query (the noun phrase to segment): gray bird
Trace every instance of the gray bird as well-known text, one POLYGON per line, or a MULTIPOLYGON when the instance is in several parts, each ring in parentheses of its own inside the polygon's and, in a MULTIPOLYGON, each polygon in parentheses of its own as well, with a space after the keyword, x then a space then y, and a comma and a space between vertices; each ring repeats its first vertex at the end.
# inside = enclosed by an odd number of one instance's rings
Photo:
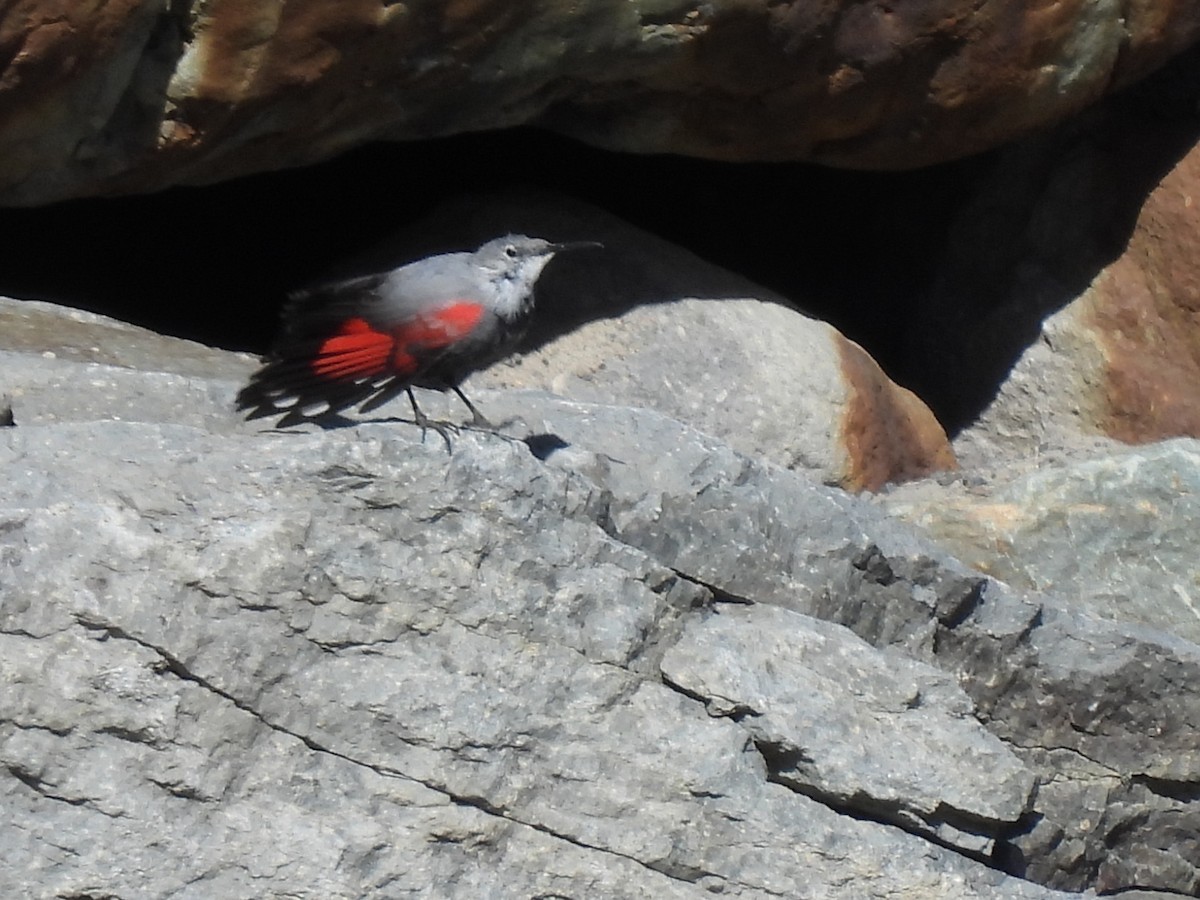
POLYGON ((251 418, 282 414, 278 427, 324 417, 358 405, 361 412, 370 412, 406 391, 418 425, 435 428, 446 438, 443 423, 433 423, 422 413, 411 390, 413 386, 456 392, 471 412, 474 425, 491 427, 458 386, 466 375, 509 354, 522 337, 534 308, 534 287, 545 266, 559 251, 602 246, 594 242, 552 243, 542 239, 512 234, 487 242, 474 252, 455 252, 431 257, 387 271, 323 285, 295 294, 284 311, 282 332, 265 364, 238 395, 237 404, 251 418))

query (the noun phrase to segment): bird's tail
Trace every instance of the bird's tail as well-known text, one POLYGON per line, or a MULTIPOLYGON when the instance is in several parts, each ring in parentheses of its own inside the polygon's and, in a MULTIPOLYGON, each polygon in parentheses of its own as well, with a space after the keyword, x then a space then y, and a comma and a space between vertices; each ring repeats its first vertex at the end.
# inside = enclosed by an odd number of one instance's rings
POLYGON ((237 396, 237 409, 247 411, 248 419, 282 414, 281 426, 340 411, 364 401, 385 387, 398 374, 394 336, 375 329, 361 316, 344 320, 329 336, 318 338, 305 336, 302 330, 288 331, 269 359, 237 396))

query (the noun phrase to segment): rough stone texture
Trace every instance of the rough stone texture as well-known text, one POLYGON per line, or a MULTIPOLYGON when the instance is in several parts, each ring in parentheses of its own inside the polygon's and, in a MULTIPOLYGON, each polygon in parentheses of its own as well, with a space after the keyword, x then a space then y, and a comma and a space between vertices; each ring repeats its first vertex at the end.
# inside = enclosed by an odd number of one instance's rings
POLYGON ((971 702, 950 677, 927 665, 896 654, 882 654, 841 627, 768 606, 734 607, 708 619, 691 621, 681 639, 667 651, 661 667, 668 682, 705 701, 710 716, 730 717, 746 726, 760 750, 774 763, 776 780, 839 808, 873 807, 876 815, 978 852, 992 851, 991 822, 1017 824, 1032 803, 1033 775, 1002 742, 978 728, 971 702), (988 790, 982 797, 976 785, 947 779, 945 770, 929 768, 929 760, 958 760, 963 771, 987 772, 988 790))
POLYGON ((1200 441, 1180 439, 1140 449, 1123 448, 1092 459, 1057 465, 1008 481, 976 482, 969 489, 958 483, 945 488, 928 482, 883 494, 879 500, 893 514, 922 527, 963 562, 1017 587, 1054 593, 1105 618, 1145 624, 1200 643, 1200 561, 1194 543, 1200 531, 1200 441))
POLYGON ((652 410, 567 402, 533 392, 485 393, 489 411, 521 416, 506 436, 461 432, 452 453, 405 422, 279 433, 235 418, 230 404, 248 360, 228 354, 229 379, 145 371, 11 352, 0 355, 0 387, 58 379, 62 387, 14 394, 17 427, 0 430, 0 736, 0 842, 13 895, 351 897, 412 892, 433 896, 591 896, 1060 897, 1047 887, 1199 891, 1200 647, 1159 630, 1097 618, 1053 592, 1033 596, 978 574, 869 502, 744 455, 652 410), (116 420, 114 410, 138 411, 142 421, 116 420))
POLYGON ((920 355, 924 377, 914 388, 941 412, 952 430, 969 423, 954 446, 972 467, 999 457, 1013 459, 1101 435, 1137 444, 1180 435, 1200 436, 1200 264, 1195 250, 1200 171, 1196 109, 1196 53, 1169 78, 1158 78, 1153 91, 1134 89, 1069 125, 1006 151, 977 184, 957 223, 935 287, 915 304, 910 335, 913 353, 920 355))
MULTIPOLYGON (((1200 441, 1182 439, 1142 448, 1097 451, 1095 459, 1054 462, 1040 471, 1004 481, 1002 470, 985 479, 942 485, 930 482, 899 488, 877 498, 890 513, 919 525, 962 560, 1016 586, 1053 592, 1080 608, 1114 621, 1141 623, 1200 644, 1200 573, 1195 546, 1200 488, 1200 441)), ((1044 747, 1028 751, 1026 761, 1038 767, 1054 757, 1060 776, 1039 789, 1038 802, 1050 822, 1071 822, 1066 843, 1083 857, 1092 855, 1098 867, 1097 887, 1112 887, 1133 883, 1164 885, 1162 872, 1172 871, 1178 888, 1194 894, 1200 887, 1197 871, 1196 813, 1181 810, 1179 800, 1194 802, 1196 788, 1169 766, 1124 782, 1093 749, 1077 757, 1044 747), (1070 833, 1093 828, 1123 844, 1127 827, 1160 834, 1138 853, 1099 854, 1070 833), (1191 863, 1181 863, 1179 850, 1191 863)), ((1109 653, 1096 653, 1096 666, 1141 665, 1118 640, 1109 653)), ((1024 842, 1026 857, 1038 856, 1048 841, 1061 842, 1064 834, 1040 835, 1044 822, 1024 842)), ((1080 736, 1095 735, 1093 723, 1083 720, 1072 726, 1080 736)), ((1195 749, 1180 752, 1183 766, 1196 757, 1195 749)), ((1183 713, 1180 722, 1195 730, 1195 716, 1183 713)), ((1154 702, 1165 716, 1175 715, 1169 703, 1154 702)), ((1088 707, 1105 704, 1094 697, 1088 707)))
POLYGON ((374 138, 412 139, 527 123, 539 123, 606 146, 730 159, 804 159, 866 167, 914 166, 975 152, 1076 112, 1112 88, 1155 68, 1200 36, 1200 12, 1187 0, 1150 3, 1080 0, 1030 6, 949 1, 897 4, 791 2, 634 3, 612 0, 515 6, 506 2, 401 4, 350 0, 335 4, 311 0, 80 3, 17 0, 0 17, 0 160, 0 201, 38 203, 73 196, 202 182, 323 159, 374 138))
POLYGON ((411 890, 433 896, 525 895, 550 892, 595 896, 820 894, 824 896, 1047 897, 1052 895, 888 826, 853 819, 772 781, 748 731, 661 683, 654 665, 685 619, 704 616, 707 592, 604 533, 604 493, 585 479, 540 463, 519 443, 465 434, 451 457, 383 425, 318 434, 209 433, 187 426, 103 422, 12 429, 4 450, 6 470, 17 474, 4 493, 3 667, 6 685, 0 726, 7 858, 13 890, 195 896, 265 893, 336 897, 411 890))
POLYGON ((1200 889, 1197 847, 1181 834, 1198 833, 1196 732, 1200 705, 1200 648, 1173 635, 1091 619, 1051 596, 1026 597, 971 573, 910 534, 862 516, 862 510, 835 493, 799 499, 809 488, 778 476, 760 477, 761 469, 717 446, 695 447, 641 423, 635 428, 585 420, 569 425, 560 417, 547 424, 573 446, 588 446, 621 463, 603 466, 604 481, 617 495, 609 511, 612 533, 725 596, 773 604, 846 624, 873 645, 898 647, 956 674, 991 729, 1040 769, 1047 790, 996 856, 1014 871, 1062 887, 1141 885, 1193 891, 1200 889), (609 432, 635 434, 636 446, 619 445, 609 432), (662 447, 670 447, 671 468, 663 466, 662 447), (1177 703, 1182 684, 1190 699, 1177 703))

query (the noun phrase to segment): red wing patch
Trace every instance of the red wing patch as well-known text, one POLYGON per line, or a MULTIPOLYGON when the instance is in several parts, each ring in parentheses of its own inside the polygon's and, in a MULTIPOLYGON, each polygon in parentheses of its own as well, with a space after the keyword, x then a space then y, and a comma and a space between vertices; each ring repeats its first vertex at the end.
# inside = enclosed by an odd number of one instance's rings
POLYGON ((418 357, 451 346, 471 333, 483 316, 484 309, 481 304, 465 301, 457 301, 449 305, 417 316, 405 322, 393 332, 396 343, 396 365, 400 365, 399 357, 414 364, 413 356, 418 357))
POLYGON ((385 373, 392 362, 393 338, 388 334, 375 330, 364 318, 356 317, 345 321, 336 333, 322 342, 310 363, 313 374, 322 379, 343 380, 355 380, 377 376, 385 373))
POLYGON ((414 376, 431 354, 454 344, 466 336, 477 326, 483 315, 483 305, 462 301, 417 316, 405 322, 389 333, 378 330, 362 317, 353 317, 343 322, 336 333, 322 341, 310 363, 311 372, 322 380, 355 381, 386 375, 414 376))

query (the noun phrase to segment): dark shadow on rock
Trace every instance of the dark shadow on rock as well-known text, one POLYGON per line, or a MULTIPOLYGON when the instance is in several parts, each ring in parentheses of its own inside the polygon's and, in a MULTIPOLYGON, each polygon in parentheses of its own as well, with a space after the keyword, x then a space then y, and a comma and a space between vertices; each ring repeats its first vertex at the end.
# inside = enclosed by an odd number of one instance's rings
POLYGON ((360 423, 340 413, 332 413, 312 419, 313 423, 317 425, 323 430, 335 430, 354 426, 360 423))
POLYGON ((571 445, 558 435, 549 433, 527 435, 522 441, 529 447, 531 453, 538 459, 544 461, 548 459, 554 452, 567 448, 571 445))

